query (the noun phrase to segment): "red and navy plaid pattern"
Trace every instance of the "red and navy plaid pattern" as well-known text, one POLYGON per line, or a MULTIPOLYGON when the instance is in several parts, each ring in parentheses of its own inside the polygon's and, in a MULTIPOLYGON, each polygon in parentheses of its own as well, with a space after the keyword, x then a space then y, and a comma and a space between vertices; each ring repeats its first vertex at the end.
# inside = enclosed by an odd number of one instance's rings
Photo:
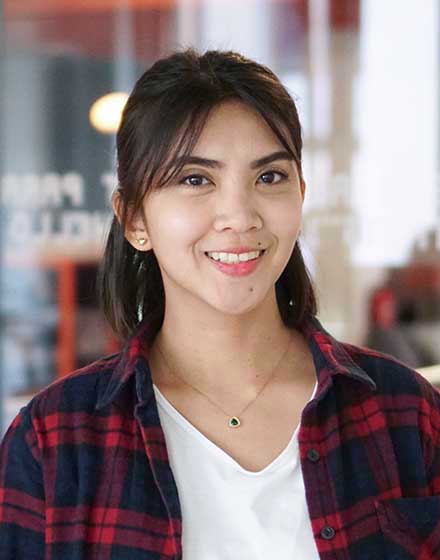
MULTIPOLYGON (((148 367, 148 351, 142 348, 146 328, 142 326, 121 353, 102 359, 55 382, 35 396, 19 413, 7 431, 0 449, 0 560, 160 560, 182 558, 182 523, 177 488, 169 463, 148 367)), ((304 409, 299 437, 300 455, 310 519, 321 560, 413 559, 424 560, 440 558, 440 394, 419 374, 388 356, 337 341, 324 330, 316 318, 311 318, 303 329, 314 358, 318 380, 316 396, 304 409)))

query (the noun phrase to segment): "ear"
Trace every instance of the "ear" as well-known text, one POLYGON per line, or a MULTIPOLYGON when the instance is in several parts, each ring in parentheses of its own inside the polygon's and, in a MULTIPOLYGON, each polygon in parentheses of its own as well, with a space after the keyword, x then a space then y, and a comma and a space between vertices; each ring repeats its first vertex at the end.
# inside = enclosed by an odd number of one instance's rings
MULTIPOLYGON (((128 213, 127 222, 125 228, 124 235, 126 239, 136 250, 143 251, 147 251, 152 249, 145 222, 142 212, 138 212, 132 216, 128 213)), ((123 209, 123 203, 119 192, 115 191, 113 194, 111 199, 113 211, 120 224, 122 223, 123 209)))
POLYGON ((300 181, 300 188, 303 201, 304 201, 306 188, 306 184, 303 178, 301 176, 300 181))

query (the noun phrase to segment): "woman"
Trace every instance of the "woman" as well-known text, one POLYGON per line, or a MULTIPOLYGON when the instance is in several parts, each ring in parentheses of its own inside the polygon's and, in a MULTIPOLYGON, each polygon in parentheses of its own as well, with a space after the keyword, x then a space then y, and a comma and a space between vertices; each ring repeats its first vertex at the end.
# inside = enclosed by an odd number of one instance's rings
POLYGON ((413 370, 387 356, 336 341, 317 321, 315 298, 298 243, 305 190, 301 164, 301 131, 295 104, 274 74, 267 68, 232 52, 185 50, 158 61, 139 79, 126 105, 117 138, 119 188, 113 196, 114 219, 107 242, 100 279, 103 308, 111 324, 124 341, 123 350, 51 384, 22 409, 5 436, 1 450, 0 550, 2 559, 166 559, 301 559, 432 558, 440 556, 440 459, 439 449, 440 399, 435 389, 413 370))

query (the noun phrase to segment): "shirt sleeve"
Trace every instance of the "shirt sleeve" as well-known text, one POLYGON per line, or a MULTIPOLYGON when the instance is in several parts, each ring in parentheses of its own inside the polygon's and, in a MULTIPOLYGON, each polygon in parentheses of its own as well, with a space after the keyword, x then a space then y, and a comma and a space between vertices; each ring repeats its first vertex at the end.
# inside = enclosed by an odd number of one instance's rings
POLYGON ((43 560, 45 553, 45 502, 43 478, 39 451, 36 435, 30 418, 29 405, 21 410, 9 427, 0 445, 0 559, 5 560, 43 560))
POLYGON ((418 373, 416 373, 421 391, 421 396, 419 408, 419 429, 421 433, 421 439, 422 443, 428 489, 430 495, 440 495, 440 389, 430 383, 418 373))

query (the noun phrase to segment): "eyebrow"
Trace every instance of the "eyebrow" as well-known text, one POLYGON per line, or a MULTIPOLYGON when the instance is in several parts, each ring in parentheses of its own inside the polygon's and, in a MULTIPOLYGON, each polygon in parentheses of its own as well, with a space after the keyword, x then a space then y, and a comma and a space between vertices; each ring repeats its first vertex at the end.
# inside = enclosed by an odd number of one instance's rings
MULTIPOLYGON (((196 164, 211 168, 225 168, 225 163, 216 160, 195 156, 189 155, 187 156, 181 156, 176 159, 175 165, 184 166, 190 164, 196 164)), ((256 169, 277 160, 286 160, 291 161, 295 159, 293 155, 286 151, 277 151, 253 161, 249 164, 251 169, 256 169)))

